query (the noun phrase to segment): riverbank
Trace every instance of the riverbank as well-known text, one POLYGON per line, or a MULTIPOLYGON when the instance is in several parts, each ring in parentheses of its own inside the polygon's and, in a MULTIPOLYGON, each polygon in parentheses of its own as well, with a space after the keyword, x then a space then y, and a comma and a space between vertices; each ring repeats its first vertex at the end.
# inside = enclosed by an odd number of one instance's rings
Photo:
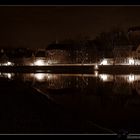
POLYGON ((56 65, 58 66, 0 66, 0 72, 5 73, 51 73, 66 74, 64 73, 71 74, 94 74, 94 71, 98 71, 99 73, 112 74, 140 74, 140 65, 135 66, 125 65, 114 65, 116 66, 108 65, 102 65, 98 66, 98 70, 97 68, 96 70, 94 65, 85 65, 71 66, 65 65, 67 66, 62 66, 56 65))
POLYGON ((1 66, 0 68, 0 72, 9 73, 41 73, 39 72, 44 73, 77 73, 75 74, 82 73, 93 73, 94 71, 94 66, 1 66))
POLYGON ((99 66, 98 72, 102 74, 104 73, 107 74, 116 74, 114 75, 119 74, 140 74, 140 65, 135 66, 127 65, 116 65, 114 66, 108 65, 104 66, 99 66))

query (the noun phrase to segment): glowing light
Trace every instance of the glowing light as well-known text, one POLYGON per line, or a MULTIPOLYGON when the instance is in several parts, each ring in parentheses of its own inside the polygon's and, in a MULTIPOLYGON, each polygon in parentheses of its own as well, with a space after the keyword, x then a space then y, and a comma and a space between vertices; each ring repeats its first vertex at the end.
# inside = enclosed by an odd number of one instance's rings
POLYGON ((29 66, 34 66, 34 64, 30 63, 29 66))
POLYGON ((25 61, 24 64, 26 66, 34 66, 35 64, 33 62, 29 61, 25 61))
POLYGON ((11 66, 15 65, 11 62, 7 62, 0 65, 4 66, 11 66))
POLYGON ((0 64, 3 66, 7 66, 7 63, 3 63, 5 64, 0 64))
POLYGON ((108 80, 108 76, 105 74, 101 74, 100 77, 103 81, 107 81, 108 80))
POLYGON ((9 73, 8 72, 7 76, 10 80, 12 77, 13 76, 9 73))
POLYGON ((51 80, 53 78, 52 74, 47 74, 46 76, 48 80, 51 80))
POLYGON ((98 71, 95 71, 95 77, 98 77, 98 71))
POLYGON ((100 74, 99 77, 103 82, 107 82, 112 81, 114 80, 114 76, 113 75, 105 74, 100 74))
POLYGON ((12 66, 15 65, 11 62, 7 62, 7 66, 12 66))
POLYGON ((53 62, 50 60, 48 60, 48 64, 51 64, 53 62))
POLYGON ((50 62, 52 61, 47 61, 47 62, 44 60, 43 60, 39 59, 41 60, 36 60, 34 63, 35 66, 47 66, 52 63, 50 62))
POLYGON ((135 65, 140 65, 140 60, 136 59, 135 60, 135 65))
POLYGON ((34 65, 39 66, 44 66, 45 64, 43 60, 38 60, 36 61, 35 61, 34 65))
POLYGON ((12 79, 12 78, 14 74, 10 73, 1 73, 0 76, 5 78, 12 79))
POLYGON ((135 76, 133 75, 129 75, 128 78, 128 82, 130 82, 131 83, 135 81, 135 76))
POLYGON ((134 65, 135 62, 133 58, 128 58, 128 61, 129 65, 134 65))
POLYGON ((44 80, 45 78, 44 74, 40 73, 36 74, 35 73, 35 78, 40 81, 44 80))
POLYGON ((33 76, 37 81, 41 81, 54 80, 58 78, 59 77, 55 74, 50 74, 40 73, 36 73, 38 74, 34 74, 34 77, 32 74, 32 78, 33 76))
POLYGON ((108 63, 106 59, 105 59, 99 64, 102 65, 107 65, 108 63))
POLYGON ((96 69, 98 69, 98 65, 96 63, 95 68, 96 69))

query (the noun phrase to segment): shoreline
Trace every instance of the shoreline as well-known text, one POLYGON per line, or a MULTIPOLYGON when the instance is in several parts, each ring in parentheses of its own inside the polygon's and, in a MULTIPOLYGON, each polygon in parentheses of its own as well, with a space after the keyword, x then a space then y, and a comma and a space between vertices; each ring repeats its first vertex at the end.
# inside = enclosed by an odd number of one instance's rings
POLYGON ((94 69, 96 68, 92 65, 92 66, 87 65, 89 66, 83 65, 85 66, 0 66, 0 72, 5 73, 53 73, 60 74, 64 73, 71 74, 94 74, 95 71, 98 71, 99 73, 112 74, 125 74, 129 73, 134 74, 140 74, 140 65, 131 66, 129 65, 103 65, 98 66, 98 69, 94 69))

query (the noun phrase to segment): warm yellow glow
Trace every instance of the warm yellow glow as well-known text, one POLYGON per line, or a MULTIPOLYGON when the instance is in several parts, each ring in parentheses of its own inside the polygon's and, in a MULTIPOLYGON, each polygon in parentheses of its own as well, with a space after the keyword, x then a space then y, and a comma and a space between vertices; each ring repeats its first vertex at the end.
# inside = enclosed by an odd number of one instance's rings
POLYGON ((0 76, 5 78, 12 79, 13 74, 11 73, 0 73, 0 76))
POLYGON ((140 60, 139 59, 135 59, 135 65, 140 65, 140 60))
POLYGON ((12 77, 13 76, 9 73, 8 72, 7 76, 10 80, 12 77))
POLYGON ((134 59, 132 58, 128 58, 128 61, 129 65, 134 65, 135 63, 134 59))
POLYGON ((14 66, 14 63, 11 62, 7 62, 7 66, 14 66))
POLYGON ((98 65, 96 63, 95 67, 96 71, 98 69, 98 65))
POLYGON ((35 74, 36 81, 37 80, 41 81, 44 80, 45 76, 43 73, 42 73, 39 73, 35 74))
POLYGON ((34 66, 34 64, 30 63, 29 66, 34 66))
POLYGON ((34 65, 39 66, 44 66, 45 64, 43 60, 36 60, 34 64, 34 65))
POLYGON ((36 73, 38 74, 34 74, 35 79, 39 81, 52 80, 56 79, 57 77, 57 75, 56 74, 52 74, 40 73, 36 73))
POLYGON ((105 74, 101 74, 100 77, 103 81, 107 81, 108 80, 108 76, 105 74))
POLYGON ((103 59, 101 63, 99 64, 102 65, 107 65, 108 63, 106 59, 103 59))
POLYGON ((46 78, 49 80, 51 80, 53 78, 52 74, 46 74, 46 78))
POLYGON ((105 74, 99 74, 99 78, 104 82, 114 81, 112 80, 114 80, 114 76, 113 75, 105 74))
POLYGON ((34 63, 35 66, 47 66, 52 63, 50 62, 52 61, 47 61, 43 60, 39 59, 41 60, 36 60, 34 63))
POLYGON ((9 66, 13 64, 11 62, 7 62, 8 67, 9 66))
POLYGON ((128 82, 130 82, 131 83, 135 81, 135 76, 133 75, 129 75, 128 78, 128 82))
POLYGON ((95 77, 98 77, 98 71, 95 71, 95 77))
POLYGON ((50 60, 48 60, 47 63, 50 64, 53 62, 50 60))
POLYGON ((7 66, 11 66, 15 65, 11 62, 7 62, 0 65, 7 66))

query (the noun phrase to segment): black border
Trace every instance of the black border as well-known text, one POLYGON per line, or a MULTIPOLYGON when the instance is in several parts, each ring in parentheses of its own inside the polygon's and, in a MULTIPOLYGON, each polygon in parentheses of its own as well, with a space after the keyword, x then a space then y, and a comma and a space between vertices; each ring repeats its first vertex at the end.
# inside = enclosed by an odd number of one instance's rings
POLYGON ((0 0, 0 5, 140 5, 140 1, 138 0, 0 0))
MULTIPOLYGON (((140 0, 130 0, 132 1, 124 0, 64 0, 66 1, 62 0, 45 0, 47 1, 43 0, 0 0, 0 5, 6 6, 19 5, 45 5, 43 6, 48 5, 55 5, 53 6, 58 5, 82 5, 80 6, 85 5, 97 5, 101 6, 101 5, 105 6, 110 5, 140 5, 140 0)), ((126 139, 126 135, 122 134, 114 135, 102 135, 98 134, 100 135, 88 135, 90 136, 94 136, 94 138, 101 138, 105 139, 107 138, 111 138, 115 140, 116 139, 122 139, 122 138, 126 139)), ((63 135, 62 133, 61 135, 63 135)))

